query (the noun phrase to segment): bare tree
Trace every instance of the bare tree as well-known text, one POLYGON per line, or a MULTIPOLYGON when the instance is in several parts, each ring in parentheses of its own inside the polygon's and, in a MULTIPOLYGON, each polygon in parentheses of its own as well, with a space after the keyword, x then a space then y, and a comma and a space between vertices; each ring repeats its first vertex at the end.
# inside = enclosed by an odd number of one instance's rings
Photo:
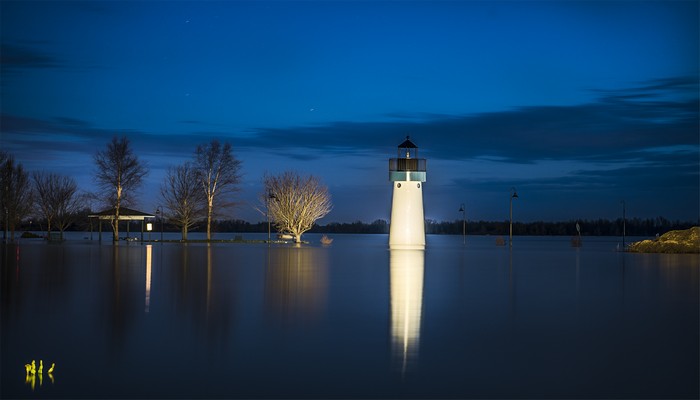
POLYGON ((52 222, 54 218, 55 214, 52 197, 52 190, 53 183, 50 177, 51 174, 39 172, 35 172, 31 174, 34 185, 34 197, 37 215, 39 217, 43 217, 47 223, 47 232, 46 237, 49 238, 52 227, 52 222))
POLYGON ((103 194, 101 199, 114 210, 115 217, 111 222, 113 230, 113 240, 118 242, 119 234, 118 224, 121 206, 130 204, 132 191, 139 187, 148 171, 147 167, 133 154, 129 141, 125 136, 120 139, 115 136, 103 151, 98 151, 95 155, 94 159, 97 165, 96 181, 103 194))
POLYGON ((174 168, 169 168, 164 183, 161 187, 161 196, 165 204, 165 208, 170 219, 173 222, 181 228, 182 240, 187 240, 188 231, 204 213, 203 205, 205 197, 200 185, 197 172, 194 168, 191 163, 187 162, 174 168))
POLYGON ((47 223, 47 238, 49 238, 52 228, 52 221, 56 221, 56 226, 61 234, 61 239, 66 228, 74 221, 77 214, 84 205, 84 197, 79 194, 77 184, 73 178, 53 173, 41 172, 35 171, 32 175, 34 184, 35 200, 36 207, 42 217, 46 219, 47 223))
POLYGON ((211 240, 211 224, 215 211, 224 209, 234 204, 230 199, 231 195, 238 190, 237 186, 240 181, 240 174, 241 162, 233 156, 231 144, 227 143, 222 144, 216 140, 212 140, 209 144, 197 146, 195 153, 195 167, 197 171, 199 181, 202 186, 206 203, 207 240, 211 240))
POLYGON ((64 199, 60 201, 60 207, 59 207, 55 217, 55 224, 60 233, 60 239, 63 240, 65 230, 80 217, 81 214, 84 210, 86 195, 76 192, 72 195, 68 195, 68 190, 64 194, 64 199))
POLYGON ((276 227, 279 231, 291 234, 295 237, 295 242, 300 243, 302 234, 312 228, 315 222, 329 213, 332 208, 331 198, 326 186, 322 184, 319 179, 313 176, 302 177, 296 172, 287 171, 277 176, 265 175, 263 179, 265 193, 261 194, 260 201, 268 206, 269 213, 276 227))
POLYGON ((24 171, 24 169, 21 163, 15 164, 14 157, 5 152, 0 152, 0 189, 1 193, 0 197, 2 216, 1 216, 4 228, 4 239, 7 240, 9 230, 10 236, 14 241, 16 227, 19 222, 30 213, 32 201, 31 185, 28 173, 24 171))

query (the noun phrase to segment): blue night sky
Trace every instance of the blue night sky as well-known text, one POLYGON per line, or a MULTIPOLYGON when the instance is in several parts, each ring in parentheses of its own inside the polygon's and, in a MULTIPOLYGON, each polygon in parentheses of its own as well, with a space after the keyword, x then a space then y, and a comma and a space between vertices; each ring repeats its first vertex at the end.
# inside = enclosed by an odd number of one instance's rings
POLYGON ((408 134, 419 147, 419 155, 428 159, 428 180, 423 187, 426 219, 457 220, 460 203, 466 203, 468 220, 507 220, 511 186, 518 190, 513 216, 520 221, 608 218, 620 218, 624 199, 629 217, 697 220, 700 212, 699 63, 699 1, 611 1, 293 2, 165 2, 23 2, 1 1, 1 145, 29 170, 48 170, 75 177, 82 189, 91 190, 95 169, 92 157, 115 135, 130 137, 136 153, 151 169, 140 192, 138 209, 154 211, 166 168, 190 159, 195 146, 215 138, 230 142, 243 165, 243 180, 234 217, 254 222, 265 219, 254 209, 263 174, 291 170, 319 176, 330 189, 335 209, 319 223, 389 220, 391 197, 387 158, 396 157, 396 147, 408 134))

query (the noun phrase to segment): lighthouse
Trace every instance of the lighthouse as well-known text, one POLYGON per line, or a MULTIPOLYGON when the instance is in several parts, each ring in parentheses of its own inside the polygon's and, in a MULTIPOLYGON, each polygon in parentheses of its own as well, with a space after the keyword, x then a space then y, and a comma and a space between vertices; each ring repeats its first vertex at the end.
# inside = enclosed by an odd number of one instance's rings
POLYGON ((422 185, 426 180, 426 159, 418 158, 418 148, 407 136, 405 141, 398 146, 398 157, 389 159, 389 176, 393 186, 393 193, 389 240, 390 249, 425 249, 425 236, 422 185))

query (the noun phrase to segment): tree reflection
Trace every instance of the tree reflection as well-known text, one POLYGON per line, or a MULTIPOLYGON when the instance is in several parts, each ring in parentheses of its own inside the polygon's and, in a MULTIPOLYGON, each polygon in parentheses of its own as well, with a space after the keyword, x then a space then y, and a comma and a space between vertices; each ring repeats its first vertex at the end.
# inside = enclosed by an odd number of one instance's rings
POLYGON ((407 250, 391 249, 390 254, 390 279, 391 301, 391 329, 392 355, 395 363, 399 363, 403 375, 409 366, 417 361, 418 357, 422 308, 424 265, 424 250, 407 250))
POLYGON ((273 316, 281 322, 306 321, 318 318, 325 306, 328 262, 327 257, 327 249, 308 247, 271 247, 268 251, 268 259, 265 277, 265 309, 268 314, 273 316))
POLYGON ((138 288, 143 287, 143 269, 144 263, 142 247, 109 245, 105 247, 110 249, 110 257, 111 271, 110 284, 106 287, 111 291, 106 309, 110 324, 107 330, 108 336, 112 338, 112 343, 118 345, 115 350, 123 345, 126 334, 138 315, 142 313, 141 301, 134 294, 141 292, 138 288))
POLYGON ((179 257, 174 257, 168 260, 168 275, 165 279, 171 282, 174 292, 171 300, 178 316, 197 334, 203 334, 207 339, 207 346, 225 343, 230 333, 231 322, 234 315, 236 288, 229 274, 236 264, 236 257, 230 257, 225 250, 207 242, 204 246, 191 246, 187 244, 180 245, 179 257))

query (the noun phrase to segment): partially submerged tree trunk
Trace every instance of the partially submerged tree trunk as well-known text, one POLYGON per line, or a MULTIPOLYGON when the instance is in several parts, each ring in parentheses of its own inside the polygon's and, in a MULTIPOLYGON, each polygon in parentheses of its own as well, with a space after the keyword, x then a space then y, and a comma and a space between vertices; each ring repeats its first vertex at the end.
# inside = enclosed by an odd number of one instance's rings
POLYGON ((203 207, 204 193, 201 189, 198 175, 191 163, 187 162, 179 166, 168 169, 165 181, 161 187, 161 197, 165 203, 165 207, 168 211, 170 221, 181 228, 181 240, 187 240, 187 234, 189 230, 203 214, 203 207))
POLYGON ((240 179, 239 171, 242 163, 233 156, 230 142, 226 143, 222 146, 217 140, 213 140, 205 145, 199 145, 195 152, 195 165, 204 194, 206 201, 207 209, 206 224, 207 240, 211 240, 211 227, 215 212, 215 207, 221 208, 225 208, 234 204, 228 200, 227 196, 238 190, 236 189, 240 179))

